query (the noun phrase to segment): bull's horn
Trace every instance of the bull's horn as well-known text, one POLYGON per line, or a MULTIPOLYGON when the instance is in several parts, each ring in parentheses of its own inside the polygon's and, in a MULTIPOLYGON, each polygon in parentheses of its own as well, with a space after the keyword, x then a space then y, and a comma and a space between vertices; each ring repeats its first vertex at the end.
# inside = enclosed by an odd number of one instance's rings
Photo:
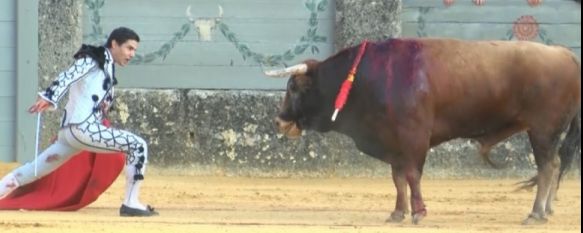
POLYGON ((306 64, 302 63, 302 64, 295 65, 284 69, 277 70, 265 71, 265 75, 272 77, 285 77, 289 75, 304 74, 308 71, 308 67, 306 64))
POLYGON ((186 10, 186 15, 188 19, 192 22, 196 21, 195 20, 191 13, 191 6, 189 5, 186 10))
POLYGON ((219 12, 218 19, 221 19, 223 16, 223 9, 221 5, 218 5, 219 12))

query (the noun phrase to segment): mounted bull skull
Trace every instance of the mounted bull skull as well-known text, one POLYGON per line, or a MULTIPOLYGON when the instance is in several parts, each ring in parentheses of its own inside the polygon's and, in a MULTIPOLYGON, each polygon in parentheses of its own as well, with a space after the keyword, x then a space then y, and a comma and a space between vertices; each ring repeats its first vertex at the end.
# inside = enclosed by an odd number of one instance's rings
POLYGON ((214 30, 217 23, 222 19, 223 15, 223 11, 222 6, 218 5, 219 10, 219 14, 218 17, 210 18, 206 18, 200 17, 195 19, 192 15, 191 10, 191 6, 189 5, 186 10, 186 15, 191 23, 193 23, 193 25, 196 29, 200 40, 205 41, 209 41, 213 38, 211 38, 211 34, 212 30, 214 30))

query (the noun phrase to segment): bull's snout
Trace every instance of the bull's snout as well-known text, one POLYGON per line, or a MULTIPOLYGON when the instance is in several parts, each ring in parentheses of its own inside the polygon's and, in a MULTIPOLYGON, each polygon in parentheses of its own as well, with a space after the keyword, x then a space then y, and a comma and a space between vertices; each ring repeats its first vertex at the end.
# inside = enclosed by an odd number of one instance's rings
POLYGON ((283 124, 283 120, 282 122, 281 118, 277 117, 274 119, 275 126, 276 126, 278 130, 282 128, 281 127, 283 124))
POLYGON ((274 120, 275 125, 278 129, 279 133, 283 134, 287 137, 293 139, 299 138, 301 135, 301 129, 298 128, 295 122, 286 121, 281 119, 280 117, 276 117, 274 120))

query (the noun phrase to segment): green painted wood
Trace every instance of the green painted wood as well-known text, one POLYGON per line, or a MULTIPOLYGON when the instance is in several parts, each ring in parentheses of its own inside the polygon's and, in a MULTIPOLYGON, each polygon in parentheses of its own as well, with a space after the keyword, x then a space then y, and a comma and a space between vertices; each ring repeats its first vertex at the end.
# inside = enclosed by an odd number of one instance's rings
POLYGON ((0 22, 0 48, 13 47, 15 42, 15 30, 14 21, 6 21, 4 22, 0 22))
POLYGON ((14 22, 15 20, 15 15, 14 13, 16 9, 15 2, 16 1, 10 0, 1 0, 0 3, 0 24, 7 21, 14 22))
MULTIPOLYGON (((507 33, 512 31, 513 24, 492 24, 470 23, 426 23, 425 28, 426 33, 434 37, 448 37, 468 39, 507 39, 508 37, 507 33)), ((556 24, 554 25, 541 25, 540 29, 544 30, 551 40, 556 44, 563 45, 569 47, 581 47, 581 32, 580 25, 562 24, 556 24)), ((419 28, 419 23, 403 23, 402 28, 402 34, 405 36, 417 36, 417 32, 419 28)), ((541 42, 543 40, 539 37, 534 40, 541 42)))
MULTIPOLYGON (((155 66, 178 65, 203 66, 258 66, 253 61, 245 60, 239 52, 235 50, 233 45, 227 42, 217 43, 213 43, 211 47, 207 42, 179 42, 166 59, 157 59, 150 64, 155 66)), ((295 44, 288 44, 287 46, 274 42, 268 43, 250 43, 249 45, 253 50, 262 51, 272 51, 276 53, 284 53, 286 48, 294 47, 295 44)), ((320 47, 320 52, 315 54, 309 52, 297 57, 296 61, 301 61, 308 58, 325 59, 334 49, 331 44, 324 44, 320 47)), ((150 51, 156 49, 160 46, 159 43, 147 42, 140 43, 140 50, 150 51)))
POLYGON ((15 131, 15 126, 13 121, 0 121, 0 162, 11 162, 15 161, 15 141, 13 132, 15 131))
POLYGON ((15 138, 16 155, 15 159, 19 162, 27 161, 33 158, 35 141, 34 139, 36 122, 36 118, 32 115, 25 111, 17 111, 20 109, 27 109, 31 103, 35 102, 38 82, 38 0, 29 0, 27 1, 17 1, 16 22, 16 39, 17 37, 16 51, 18 55, 16 61, 17 78, 16 87, 17 92, 16 107, 16 131, 13 135, 15 138))
MULTIPOLYGON (((13 122, 14 124, 15 118, 15 96, 5 97, 0 96, 0 122, 13 122)), ((0 145, 1 145, 6 142, 0 140, 0 145)), ((10 133, 14 133, 12 132, 7 132, 10 133)))
POLYGON ((14 150, 14 146, 0 146, 0 162, 3 161, 12 161, 12 155, 14 150))
POLYGON ((120 87, 162 88, 176 88, 176 85, 182 85, 182 87, 196 87, 202 89, 263 89, 274 89, 274 87, 285 88, 287 78, 270 78, 263 75, 261 68, 248 66, 244 67, 216 66, 198 66, 198 67, 170 65, 163 69, 156 66, 151 66, 135 65, 124 68, 120 68, 116 70, 120 87), (165 72, 172 69, 171 73, 165 72))
POLYGON ((579 59, 581 59, 581 49, 580 47, 578 48, 570 48, 574 53, 578 55, 579 59))
POLYGON ((580 57, 581 39, 581 17, 580 4, 570 0, 546 0, 536 6, 530 6, 527 1, 489 0, 482 6, 477 6, 471 1, 457 1, 449 7, 444 6, 443 1, 408 0, 403 2, 402 25, 402 35, 406 37, 414 37, 418 36, 429 37, 449 37, 474 40, 494 40, 498 39, 509 40, 516 40, 513 34, 513 28, 518 19, 523 16, 532 16, 538 24, 538 35, 530 40, 549 44, 555 44, 568 47, 580 57))
MULTIPOLYGON (((0 72, 7 72, 14 71, 15 67, 15 59, 16 57, 15 52, 15 48, 13 47, 0 47, 0 72)), ((5 78, 5 77, 0 76, 0 77, 5 78)), ((0 80, 4 80, 5 79, 0 79, 0 80)))
POLYGON ((0 86, 0 97, 10 97, 15 96, 16 92, 16 83, 15 72, 13 71, 0 71, 0 79, 2 83, 0 86))
POLYGON ((0 161, 14 161, 15 157, 15 142, 14 137, 16 124, 15 101, 16 90, 15 61, 16 57, 15 44, 15 26, 16 22, 15 15, 16 5, 16 0, 2 0, 0 3, 0 87, 0 161))
MULTIPOLYGON (((305 34, 307 17, 301 19, 275 19, 267 21, 264 19, 229 19, 223 20, 237 35, 244 42, 271 42, 276 41, 286 43, 293 43, 298 42, 298 35, 305 34)), ((108 32, 119 26, 121 22, 132 22, 131 28, 137 32, 144 41, 156 41, 162 43, 170 39, 175 32, 179 30, 182 25, 189 22, 185 19, 179 18, 146 18, 135 21, 133 16, 109 18, 109 20, 102 23, 104 30, 108 32), (151 25, 160 25, 158 28, 151 25)), ((333 25, 334 19, 320 19, 319 24, 321 26, 318 30, 319 34, 326 35, 333 35, 334 31, 333 25)), ((214 30, 212 34, 213 42, 224 42, 228 41, 218 30, 214 30)), ((191 31, 182 41, 200 41, 196 32, 191 31)), ((83 25, 86 28, 91 27, 91 22, 85 21, 83 25)), ((85 36, 89 33, 85 31, 85 36)))
MULTIPOLYGON (((303 19, 309 17, 309 12, 305 10, 304 1, 276 0, 223 0, 219 1, 213 0, 199 0, 195 1, 187 0, 146 1, 142 0, 132 0, 116 1, 106 0, 103 9, 102 17, 134 15, 145 17, 186 17, 186 9, 190 4, 192 15, 198 17, 218 17, 218 5, 222 5, 224 18, 261 18, 265 19, 284 18, 298 18, 303 19)), ((318 17, 325 18, 333 18, 335 12, 329 10, 326 14, 322 14, 318 17)))
POLYGON ((530 15, 534 16, 537 22, 545 24, 552 24, 556 23, 561 24, 576 24, 581 22, 581 10, 574 10, 572 5, 565 4, 557 6, 548 4, 544 4, 539 7, 530 7, 525 4, 506 6, 491 6, 489 5, 481 7, 472 6, 462 7, 453 7, 440 9, 434 7, 425 14, 421 13, 418 7, 406 8, 401 15, 402 22, 416 22, 421 15, 427 22, 437 23, 435 22, 464 22, 468 23, 472 22, 493 23, 512 23, 518 19, 521 15, 530 15))
MULTIPOLYGON (((455 0, 455 3, 450 7, 477 7, 500 6, 521 6, 530 7, 527 2, 527 0, 486 0, 486 4, 479 6, 475 5, 472 0, 455 0)), ((409 7, 428 6, 433 7, 446 8, 444 5, 442 0, 403 0, 403 7, 409 7)), ((574 7, 580 5, 573 0, 543 0, 541 4, 536 7, 546 6, 562 6, 564 5, 574 7)))
MULTIPOLYGON (((101 17, 99 25, 106 34, 119 25, 128 26, 140 34, 141 42, 138 51, 140 55, 151 54, 160 50, 163 45, 171 40, 186 25, 190 31, 174 45, 166 57, 158 56, 150 62, 119 69, 117 74, 120 78, 120 87, 133 88, 199 88, 222 89, 281 89, 285 87, 285 81, 267 81, 261 72, 261 67, 257 61, 251 57, 243 57, 237 46, 245 45, 254 53, 265 56, 282 55, 304 43, 301 38, 308 34, 311 12, 305 7, 305 1, 273 0, 226 0, 220 1, 224 14, 221 22, 228 26, 230 32, 235 33, 236 43, 232 38, 228 38, 216 27, 212 32, 210 41, 201 40, 194 25, 186 16, 186 9, 190 4, 192 15, 198 20, 202 17, 208 19, 217 17, 218 13, 217 1, 211 0, 190 1, 184 0, 170 0, 165 2, 136 0, 120 1, 105 0, 105 4, 99 11, 101 17)), ((324 59, 334 52, 333 40, 335 17, 334 1, 328 1, 327 11, 318 13, 318 24, 317 35, 327 37, 327 41, 311 43, 318 50, 313 52, 311 47, 285 60, 285 65, 292 65, 309 58, 324 59)), ((93 30, 94 25, 91 3, 86 2, 83 26, 84 30, 85 42, 94 43, 104 42, 104 34, 95 41, 93 30)))

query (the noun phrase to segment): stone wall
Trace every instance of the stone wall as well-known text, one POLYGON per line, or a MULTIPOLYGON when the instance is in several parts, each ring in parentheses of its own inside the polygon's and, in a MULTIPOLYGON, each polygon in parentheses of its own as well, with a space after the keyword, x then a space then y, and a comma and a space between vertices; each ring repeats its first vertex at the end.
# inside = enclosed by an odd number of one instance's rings
MULTIPOLYGON (((39 32, 39 90, 46 87, 57 75, 71 64, 73 60, 72 55, 79 49, 82 42, 82 0, 39 0, 39 20, 38 24, 39 32)), ((42 148, 46 147, 50 138, 55 135, 59 125, 59 120, 61 115, 61 111, 48 112, 43 114, 42 138, 43 138, 42 148)))
MULTIPOLYGON (((210 175, 277 176, 390 176, 390 167, 359 152, 348 138, 340 134, 308 132, 298 140, 290 140, 277 134, 272 122, 283 96, 283 91, 250 91, 177 89, 169 90, 117 89, 116 110, 110 116, 114 127, 124 128, 140 135, 150 142, 150 164, 154 166, 176 168, 184 174, 210 175)), ((436 177, 526 177, 535 173, 534 164, 526 139, 524 135, 514 137, 495 148, 492 155, 494 161, 505 164, 504 168, 496 170, 485 164, 478 156, 476 147, 466 140, 458 140, 432 149, 425 167, 425 176, 436 177)), ((56 1, 40 0, 40 75, 43 86, 72 61, 70 57, 81 43, 81 1, 69 0, 56 1)), ((400 36, 399 10, 401 5, 400 1, 337 0, 337 40, 336 45, 338 49, 357 43, 364 39, 376 40, 400 36)), ((43 130, 43 145, 48 144, 48 138, 56 133, 60 112, 47 114, 43 130)))
POLYGON ((335 47, 339 50, 359 43, 365 39, 372 41, 379 40, 384 40, 393 37, 397 37, 401 35, 401 21, 399 16, 401 11, 402 5, 401 0, 336 0, 336 30, 335 47))

